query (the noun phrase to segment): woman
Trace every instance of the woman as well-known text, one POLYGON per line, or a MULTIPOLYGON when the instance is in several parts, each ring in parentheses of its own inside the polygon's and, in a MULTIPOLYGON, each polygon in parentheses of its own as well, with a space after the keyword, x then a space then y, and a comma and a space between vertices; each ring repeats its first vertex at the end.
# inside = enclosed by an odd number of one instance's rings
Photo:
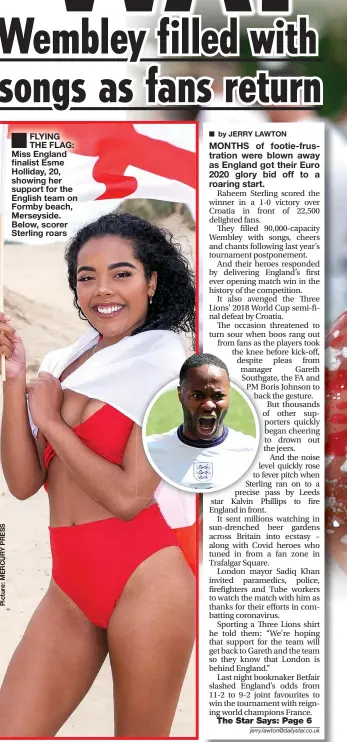
POLYGON ((168 737, 193 644, 195 596, 193 575, 173 533, 153 499, 159 480, 143 453, 140 424, 149 399, 165 381, 176 377, 182 358, 182 345, 174 331, 193 331, 194 293, 191 271, 171 239, 160 230, 135 216, 110 214, 81 229, 66 250, 68 276, 76 307, 92 329, 72 347, 47 354, 38 377, 26 386, 24 345, 5 315, 1 315, 0 353, 7 357, 2 434, 2 466, 11 493, 21 500, 28 499, 46 482, 51 512, 50 534, 53 560, 52 581, 11 661, 0 694, 0 736, 54 737, 87 692, 109 652, 114 683, 115 735, 119 737, 168 737))

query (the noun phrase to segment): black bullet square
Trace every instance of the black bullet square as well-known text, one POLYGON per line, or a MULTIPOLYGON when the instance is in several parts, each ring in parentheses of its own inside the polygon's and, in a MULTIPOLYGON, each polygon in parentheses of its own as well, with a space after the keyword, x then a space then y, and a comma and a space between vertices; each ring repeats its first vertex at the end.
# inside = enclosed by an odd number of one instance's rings
POLYGON ((210 131, 209 134, 210 137, 214 137, 215 136, 215 132, 214 131, 210 131))
POLYGON ((11 144, 12 148, 21 148, 26 149, 27 147, 27 133, 13 133, 11 136, 11 144))

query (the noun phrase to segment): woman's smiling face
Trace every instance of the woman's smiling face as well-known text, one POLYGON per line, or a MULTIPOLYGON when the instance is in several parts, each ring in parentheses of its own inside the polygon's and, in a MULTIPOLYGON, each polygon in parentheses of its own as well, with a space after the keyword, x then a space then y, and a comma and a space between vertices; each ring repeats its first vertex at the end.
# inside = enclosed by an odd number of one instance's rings
POLYGON ((76 287, 78 302, 83 313, 92 326, 98 330, 104 339, 119 340, 129 335, 144 323, 147 315, 149 297, 155 292, 157 275, 154 273, 146 279, 143 265, 134 255, 133 246, 131 242, 115 235, 107 235, 89 239, 80 250, 77 259, 77 283, 76 287))

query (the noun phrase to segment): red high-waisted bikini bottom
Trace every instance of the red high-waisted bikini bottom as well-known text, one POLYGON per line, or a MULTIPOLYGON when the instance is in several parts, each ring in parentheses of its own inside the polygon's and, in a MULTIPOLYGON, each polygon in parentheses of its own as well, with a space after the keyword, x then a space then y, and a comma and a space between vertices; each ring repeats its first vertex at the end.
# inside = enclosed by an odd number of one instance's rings
POLYGON ((178 545, 175 534, 166 522, 156 504, 142 511, 130 521, 124 521, 115 517, 74 526, 50 527, 50 537, 53 563, 52 576, 56 583, 75 603, 93 624, 102 628, 107 628, 112 612, 127 582, 138 566, 153 554, 166 547, 178 545))

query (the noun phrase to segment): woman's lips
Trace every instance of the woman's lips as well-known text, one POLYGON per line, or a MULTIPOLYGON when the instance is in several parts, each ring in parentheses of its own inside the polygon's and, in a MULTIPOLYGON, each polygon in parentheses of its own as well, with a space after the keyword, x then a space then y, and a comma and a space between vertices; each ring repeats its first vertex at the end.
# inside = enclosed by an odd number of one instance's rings
POLYGON ((119 314, 124 307, 124 305, 114 304, 101 304, 93 307, 92 309, 96 312, 98 316, 104 319, 114 318, 119 314))

